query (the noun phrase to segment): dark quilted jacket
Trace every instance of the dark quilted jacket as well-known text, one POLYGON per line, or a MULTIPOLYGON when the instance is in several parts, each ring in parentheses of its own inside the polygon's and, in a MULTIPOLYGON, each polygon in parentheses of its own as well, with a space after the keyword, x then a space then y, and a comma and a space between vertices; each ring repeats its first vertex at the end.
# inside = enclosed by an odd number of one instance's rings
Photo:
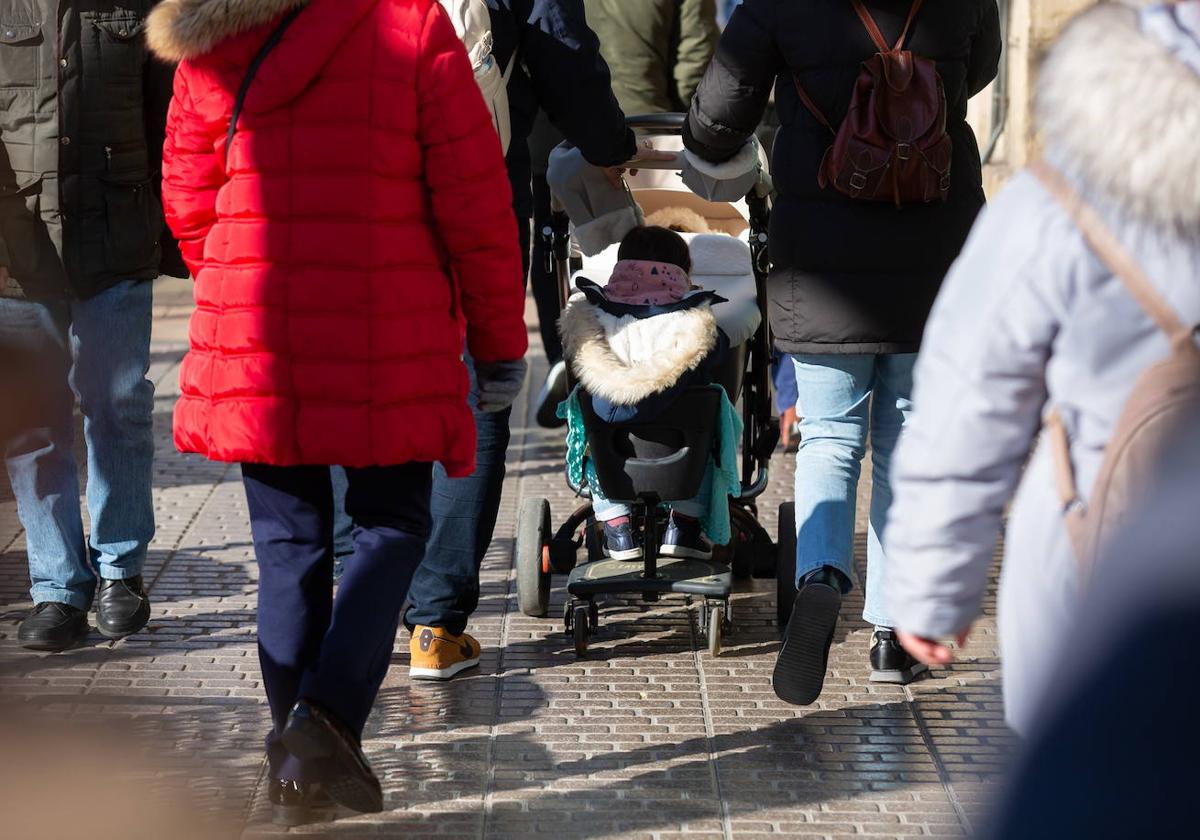
MULTIPOLYGON (((997 0, 926 0, 914 25, 908 46, 917 54, 936 60, 948 101, 948 129, 954 145, 952 183, 947 203, 896 207, 857 201, 818 186, 817 171, 833 136, 800 102, 792 77, 798 75, 811 96, 835 127, 843 120, 861 63, 877 51, 848 0, 746 0, 735 11, 692 104, 685 141, 691 151, 712 162, 728 159, 757 127, 773 85, 780 124, 772 155, 772 170, 778 195, 771 221, 772 272, 769 285, 769 314, 777 345, 789 353, 890 353, 915 351, 944 276, 961 249, 984 200, 978 145, 966 118, 968 98, 983 89, 995 75, 1001 47, 997 0)), ((913 0, 865 0, 887 39, 897 39, 913 0)))
POLYGON ((161 245, 165 228, 159 199, 160 161, 167 104, 170 98, 173 68, 150 59, 143 40, 144 16, 154 4, 151 0, 77 0, 0 0, 0 261, 20 288, 7 291, 37 297, 64 295, 86 299, 125 279, 154 279, 160 272, 183 273, 178 259, 162 259, 175 251, 161 245))

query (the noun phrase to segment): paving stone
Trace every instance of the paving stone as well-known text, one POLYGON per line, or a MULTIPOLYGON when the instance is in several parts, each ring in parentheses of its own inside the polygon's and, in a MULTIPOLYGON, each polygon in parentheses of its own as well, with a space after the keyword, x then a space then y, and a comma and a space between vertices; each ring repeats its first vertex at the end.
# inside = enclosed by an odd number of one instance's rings
MULTIPOLYGON (((710 658, 698 627, 698 603, 613 599, 601 604, 601 626, 586 660, 577 660, 559 619, 531 619, 518 611, 512 563, 513 530, 520 499, 539 496, 550 500, 556 526, 577 504, 561 476, 562 436, 531 426, 532 399, 545 367, 535 363, 526 394, 516 407, 501 520, 484 564, 480 608, 470 627, 485 646, 481 669, 449 684, 413 684, 407 679, 408 639, 403 629, 363 742, 386 790, 386 811, 288 831, 270 826, 261 749, 268 722, 253 634, 257 575, 238 469, 173 452, 169 418, 186 337, 187 287, 173 281, 157 288, 153 376, 157 384, 155 502, 159 525, 147 568, 155 610, 149 631, 115 644, 94 635, 82 649, 54 657, 23 651, 14 644, 15 626, 28 604, 23 537, 10 492, 0 487, 0 702, 38 721, 126 727, 139 748, 159 759, 161 775, 129 775, 130 788, 148 795, 183 779, 197 812, 234 821, 243 838, 316 837, 345 838, 608 838, 660 840, 749 840, 753 838, 963 836, 984 811, 1013 742, 1002 721, 992 582, 982 619, 961 662, 907 688, 869 684, 867 661, 871 629, 861 618, 861 589, 845 598, 824 695, 811 708, 792 708, 775 698, 770 682, 777 642, 773 581, 741 581, 733 599, 736 627, 721 657, 710 658)), ((760 508, 763 525, 773 533, 779 503, 789 497, 793 458, 779 455, 760 508)), ((859 501, 857 575, 865 575, 865 525, 869 480, 859 501)), ((566 598, 563 578, 555 578, 549 615, 560 617, 566 598)))

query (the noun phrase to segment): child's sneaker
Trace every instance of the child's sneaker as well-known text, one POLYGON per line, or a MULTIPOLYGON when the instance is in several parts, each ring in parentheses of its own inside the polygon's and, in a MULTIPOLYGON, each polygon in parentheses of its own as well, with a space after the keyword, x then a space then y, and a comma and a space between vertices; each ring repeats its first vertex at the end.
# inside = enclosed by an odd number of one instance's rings
POLYGON ((410 678, 420 680, 449 680, 461 672, 479 665, 481 650, 478 640, 467 634, 455 635, 442 628, 415 626, 413 630, 410 643, 410 678))
POLYGON ((660 551, 661 557, 686 558, 707 560, 712 558, 713 546, 703 533, 699 520, 679 516, 673 512, 670 517, 660 551))
POLYGON ((612 559, 624 561, 641 560, 644 555, 643 549, 635 534, 629 518, 604 523, 605 552, 612 559))

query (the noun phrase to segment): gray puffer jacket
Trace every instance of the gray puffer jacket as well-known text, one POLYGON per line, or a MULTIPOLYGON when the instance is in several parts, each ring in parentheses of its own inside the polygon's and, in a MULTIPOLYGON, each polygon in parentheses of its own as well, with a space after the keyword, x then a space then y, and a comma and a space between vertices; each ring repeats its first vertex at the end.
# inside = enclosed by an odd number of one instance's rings
POLYGON ((168 240, 159 199, 161 154, 174 68, 151 59, 143 41, 144 18, 153 0, 81 2, 49 0, 0 0, 0 267, 7 268, 16 285, 0 294, 89 298, 122 280, 155 278, 161 271, 186 276, 186 271, 168 240))
MULTIPOLYGON (((899 628, 933 638, 951 636, 978 618, 1005 509, 1016 490, 1008 531, 998 607, 1008 722, 1021 732, 1033 717, 1074 613, 1079 593, 1076 562, 1067 540, 1047 447, 1036 446, 1043 415, 1051 407, 1061 412, 1070 433, 1075 471, 1083 494, 1092 486, 1116 421, 1139 373, 1168 354, 1168 341, 1088 246, 1069 218, 1031 174, 1021 174, 985 212, 937 299, 916 373, 915 417, 901 440, 893 468, 894 503, 886 532, 889 607, 899 628)), ((1186 322, 1200 322, 1200 89, 1200 1, 1138 11, 1108 2, 1079 16, 1048 55, 1039 83, 1037 110, 1049 160, 1078 185, 1186 322)))

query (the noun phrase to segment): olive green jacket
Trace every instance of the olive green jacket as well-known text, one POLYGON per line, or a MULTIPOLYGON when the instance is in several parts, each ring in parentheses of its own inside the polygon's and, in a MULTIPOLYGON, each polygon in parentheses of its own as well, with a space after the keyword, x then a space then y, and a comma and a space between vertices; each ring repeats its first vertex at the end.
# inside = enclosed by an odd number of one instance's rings
POLYGON ((162 269, 178 274, 181 268, 176 259, 163 266, 163 255, 176 253, 167 243, 159 192, 162 146, 174 69, 150 58, 143 40, 144 19, 154 0, 0 0, 0 263, 16 283, 0 293, 8 296, 89 298, 124 280, 154 279, 162 269))
POLYGON ((589 25, 599 36, 602 56, 612 70, 612 88, 624 112, 629 115, 673 111, 686 111, 714 51, 719 35, 715 17, 715 0, 584 0, 589 25))

